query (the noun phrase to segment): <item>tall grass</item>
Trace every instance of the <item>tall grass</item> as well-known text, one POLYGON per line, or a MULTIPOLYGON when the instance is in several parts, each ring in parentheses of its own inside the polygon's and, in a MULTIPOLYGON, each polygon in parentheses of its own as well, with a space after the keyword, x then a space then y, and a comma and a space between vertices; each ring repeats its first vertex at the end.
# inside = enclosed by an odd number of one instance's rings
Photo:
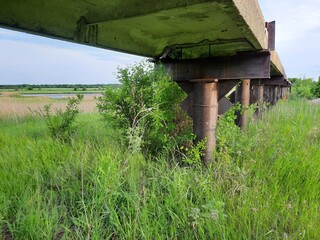
POLYGON ((279 104, 265 113, 262 119, 252 121, 247 132, 237 139, 237 148, 228 156, 219 155, 219 159, 208 168, 190 167, 179 167, 162 158, 152 161, 137 153, 132 155, 120 140, 118 130, 109 127, 108 122, 101 122, 97 114, 86 114, 81 117, 79 132, 71 145, 64 145, 51 139, 42 120, 35 117, 19 118, 15 120, 0 119, 0 239, 82 239, 316 239, 320 234, 320 213, 319 209, 320 195, 320 152, 319 148, 320 128, 318 121, 320 114, 320 107, 306 102, 290 102, 279 104))
MULTIPOLYGON (((62 109, 66 107, 68 102, 68 98, 56 99, 45 97, 25 97, 17 93, 3 93, 3 91, 1 96, 0 94, 0 118, 9 117, 11 118, 23 116, 27 116, 35 112, 35 111, 39 111, 44 108, 44 106, 48 104, 52 104, 53 108, 62 109)), ((97 102, 96 96, 84 95, 84 99, 79 105, 79 109, 84 112, 97 112, 96 106, 97 102)))

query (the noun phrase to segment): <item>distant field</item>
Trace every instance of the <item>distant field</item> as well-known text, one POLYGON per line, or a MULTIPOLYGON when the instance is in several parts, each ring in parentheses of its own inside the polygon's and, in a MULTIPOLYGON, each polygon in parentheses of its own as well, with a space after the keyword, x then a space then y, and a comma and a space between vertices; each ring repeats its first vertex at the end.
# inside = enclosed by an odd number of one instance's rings
MULTIPOLYGON (((28 97, 22 96, 23 92, 5 92, 1 91, 0 94, 0 117, 12 117, 23 116, 31 114, 35 114, 35 111, 39 111, 43 110, 44 106, 47 104, 52 104, 53 108, 64 108, 67 104, 68 98, 57 99, 53 99, 48 97, 28 97)), ((84 95, 84 100, 80 103, 79 107, 82 112, 89 113, 97 112, 96 103, 97 105, 97 99, 98 95, 84 95)), ((34 91, 24 92, 27 94, 35 93, 34 91)), ((44 91, 42 92, 37 92, 40 94, 49 93, 44 91)), ((52 93, 59 93, 57 92, 49 92, 52 93)))
POLYGON ((88 93, 102 93, 104 89, 100 88, 86 88, 84 91, 82 88, 78 88, 78 90, 76 90, 73 88, 34 88, 33 90, 29 90, 25 89, 16 91, 15 89, 0 89, 0 95, 2 91, 3 92, 13 92, 21 94, 58 94, 77 93, 81 93, 83 94, 88 93))

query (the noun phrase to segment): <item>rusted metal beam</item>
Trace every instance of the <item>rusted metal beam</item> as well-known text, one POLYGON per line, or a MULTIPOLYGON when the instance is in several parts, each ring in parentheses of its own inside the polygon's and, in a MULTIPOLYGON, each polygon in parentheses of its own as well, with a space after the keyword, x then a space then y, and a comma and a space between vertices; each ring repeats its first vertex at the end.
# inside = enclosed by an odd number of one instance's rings
POLYGON ((268 32, 268 49, 271 50, 275 50, 275 29, 276 25, 275 21, 270 22, 266 23, 266 28, 268 32))
POLYGON ((271 78, 265 79, 255 79, 251 80, 251 84, 254 85, 258 85, 260 84, 267 85, 284 86, 286 86, 284 87, 290 86, 290 82, 289 82, 282 76, 272 76, 271 78))
POLYGON ((180 60, 162 59, 161 61, 172 77, 174 81, 189 81, 200 82, 215 79, 223 80, 238 79, 251 79, 270 78, 270 51, 261 51, 258 52, 243 54, 230 57, 222 57, 199 59, 180 60))
POLYGON ((218 100, 220 100, 228 94, 240 81, 239 79, 235 80, 229 80, 219 81, 218 88, 218 100))
POLYGON ((276 86, 268 86, 269 88, 269 93, 270 95, 269 102, 272 106, 273 105, 275 104, 275 90, 276 86))
POLYGON ((215 136, 215 130, 218 118, 218 79, 211 81, 207 80, 203 82, 178 82, 179 85, 188 95, 183 102, 181 106, 193 120, 193 131, 196 136, 196 143, 202 140, 206 140, 206 147, 204 153, 203 161, 206 165, 210 162, 213 152, 215 148, 216 141, 215 136))
POLYGON ((264 94, 263 101, 266 103, 271 103, 271 93, 272 95, 271 90, 271 86, 267 85, 264 85, 264 94))
POLYGON ((258 105, 257 112, 256 112, 259 118, 262 115, 264 102, 264 85, 259 85, 257 86, 258 92, 258 102, 257 100, 258 105))
POLYGON ((218 101, 218 115, 222 115, 228 111, 233 105, 226 97, 224 97, 218 101))
POLYGON ((279 92, 278 90, 278 86, 275 86, 274 91, 274 99, 273 103, 276 104, 278 100, 278 96, 279 92))
POLYGON ((243 110, 240 119, 240 126, 244 132, 245 130, 246 132, 248 121, 248 109, 250 102, 250 79, 244 79, 242 80, 241 89, 241 105, 243 106, 243 110))

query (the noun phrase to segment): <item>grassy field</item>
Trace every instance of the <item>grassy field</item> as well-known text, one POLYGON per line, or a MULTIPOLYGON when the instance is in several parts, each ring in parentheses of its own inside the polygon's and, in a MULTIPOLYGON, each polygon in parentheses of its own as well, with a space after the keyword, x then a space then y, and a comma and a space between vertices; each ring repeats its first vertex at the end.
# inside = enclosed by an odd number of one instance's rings
POLYGON ((0 90, 0 94, 3 92, 8 92, 22 94, 75 94, 79 93, 83 94, 94 93, 102 93, 103 91, 103 89, 99 88, 85 88, 87 89, 83 91, 82 88, 78 88, 78 90, 76 90, 73 88, 34 88, 33 90, 23 89, 21 89, 17 91, 14 89, 2 89, 0 90))
POLYGON ((98 113, 83 113, 78 120, 79 131, 70 145, 60 143, 51 139, 43 120, 36 116, 0 116, 0 239, 238 239, 318 239, 320 235, 320 146, 320 106, 301 101, 289 101, 285 104, 280 103, 265 113, 260 121, 252 120, 246 133, 237 140, 237 148, 232 150, 233 154, 219 155, 219 159, 208 168, 190 167, 179 167, 168 159, 159 158, 153 161, 138 154, 132 155, 120 137, 118 130, 110 126, 110 122, 102 122, 98 113))
MULTIPOLYGON (((37 112, 41 111, 46 104, 52 104, 53 108, 64 108, 67 104, 69 98, 54 99, 47 97, 25 97, 18 93, 14 92, 1 92, 0 99, 0 117, 19 117, 29 115, 33 115, 37 112)), ((97 100, 98 95, 84 95, 84 99, 81 103, 79 107, 82 112, 97 112, 96 106, 97 100)))

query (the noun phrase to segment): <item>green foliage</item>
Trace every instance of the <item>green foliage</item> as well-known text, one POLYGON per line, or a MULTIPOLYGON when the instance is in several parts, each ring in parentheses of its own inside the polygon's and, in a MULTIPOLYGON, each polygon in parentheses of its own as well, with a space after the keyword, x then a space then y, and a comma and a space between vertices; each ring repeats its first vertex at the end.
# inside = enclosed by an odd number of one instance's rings
MULTIPOLYGON (((196 144, 189 147, 182 146, 180 149, 182 150, 180 151, 185 153, 185 154, 182 159, 182 163, 188 166, 194 166, 198 168, 201 168, 202 166, 202 159, 204 156, 204 151, 206 147, 206 143, 207 139, 203 139, 196 144)), ((193 136, 194 140, 196 139, 196 136, 193 136)))
POLYGON ((296 99, 296 98, 300 98, 311 99, 315 97, 315 92, 314 88, 316 87, 316 83, 311 79, 290 78, 291 79, 289 79, 292 84, 291 98, 296 99))
POLYGON ((55 113, 53 115, 51 105, 45 105, 44 110, 41 114, 45 121, 48 129, 53 139, 56 139, 65 143, 70 143, 72 136, 75 132, 76 128, 74 125, 76 118, 79 113, 78 105, 83 100, 83 95, 77 93, 77 96, 70 98, 67 105, 65 110, 60 109, 56 109, 55 113))
POLYGON ((119 89, 111 88, 107 88, 103 97, 101 97, 98 106, 100 112, 106 119, 113 118, 118 125, 125 130, 129 144, 129 148, 139 150, 140 146, 144 152, 153 154, 157 153, 170 154, 173 156, 179 151, 179 147, 187 141, 191 139, 191 134, 190 121, 182 111, 179 106, 186 94, 170 78, 165 72, 162 66, 158 66, 154 67, 149 64, 140 63, 130 67, 118 70, 118 79, 122 85, 119 89))
POLYGON ((320 98, 320 78, 319 76, 318 81, 313 89, 313 93, 314 97, 319 98, 320 98))
MULTIPOLYGON (((81 114, 79 132, 71 147, 50 138, 43 120, 35 117, 11 119, 0 119, 0 239, 318 239, 320 235, 320 213, 319 209, 320 195, 319 168, 320 144, 320 106, 299 100, 278 104, 265 113, 261 120, 252 122, 245 133, 231 142, 225 141, 219 151, 234 152, 233 146, 237 146, 243 153, 232 156, 228 162, 223 158, 216 159, 209 168, 180 167, 160 157, 156 161, 152 161, 138 153, 132 154, 115 141, 119 136, 116 128, 109 125, 105 131, 101 131, 106 122, 99 121, 99 116, 94 114, 81 114)), ((231 113, 225 120, 231 124, 234 118, 231 113)), ((230 125, 225 131, 235 132, 230 125)))
MULTIPOLYGON (((243 111, 241 104, 238 103, 230 109, 223 115, 219 117, 219 120, 217 124, 216 135, 216 148, 215 157, 217 162, 223 162, 228 164, 232 161, 234 161, 239 158, 239 156, 243 154, 243 143, 246 141, 242 131, 236 124, 237 116, 239 114, 243 111)), ((249 111, 254 112, 254 106, 251 106, 249 111)))

